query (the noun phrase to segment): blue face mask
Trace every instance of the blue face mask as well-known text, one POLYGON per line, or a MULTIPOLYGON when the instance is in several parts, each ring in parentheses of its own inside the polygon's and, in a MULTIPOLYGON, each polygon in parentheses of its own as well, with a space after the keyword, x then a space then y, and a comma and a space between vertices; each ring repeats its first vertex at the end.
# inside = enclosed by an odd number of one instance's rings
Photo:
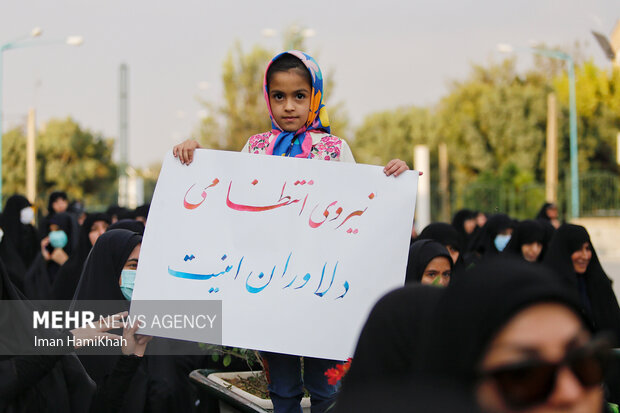
POLYGON ((121 283, 120 288, 122 293, 127 300, 131 301, 135 281, 136 271, 137 270, 123 269, 121 273, 121 283))
POLYGON ((494 240, 494 241, 495 246, 499 252, 503 251, 509 242, 511 238, 511 235, 497 235, 494 240))
POLYGON ((68 241, 68 239, 67 235, 64 231, 60 230, 56 230, 58 231, 53 231, 49 233, 49 237, 50 243, 53 248, 63 248, 67 245, 68 241))

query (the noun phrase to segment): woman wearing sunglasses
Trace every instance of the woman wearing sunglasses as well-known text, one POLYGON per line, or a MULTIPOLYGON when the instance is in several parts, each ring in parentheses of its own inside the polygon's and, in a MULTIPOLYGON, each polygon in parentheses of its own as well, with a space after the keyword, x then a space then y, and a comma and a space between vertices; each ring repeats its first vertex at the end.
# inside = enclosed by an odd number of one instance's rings
POLYGON ((438 304, 438 319, 431 335, 428 362, 435 376, 454 378, 467 386, 485 411, 501 413, 508 412, 584 412, 595 413, 607 411, 603 383, 612 341, 604 336, 593 336, 582 317, 578 297, 553 274, 523 262, 500 257, 481 264, 449 285, 438 304))

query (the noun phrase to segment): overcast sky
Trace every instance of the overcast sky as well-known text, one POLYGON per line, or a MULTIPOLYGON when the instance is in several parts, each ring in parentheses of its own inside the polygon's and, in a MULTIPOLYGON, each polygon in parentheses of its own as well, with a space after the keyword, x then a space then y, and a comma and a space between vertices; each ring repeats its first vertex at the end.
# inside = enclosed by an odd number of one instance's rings
MULTIPOLYGON (((524 47, 535 41, 552 45, 569 46, 578 40, 587 43, 586 52, 601 66, 609 65, 590 32, 592 28, 609 36, 620 14, 620 0, 450 0, 314 1, 154 0, 0 0, 0 44, 6 43, 38 26, 44 30, 40 41, 55 41, 76 33, 85 37, 83 46, 76 48, 59 44, 13 50, 4 53, 3 96, 4 129, 23 123, 29 107, 36 107, 39 125, 51 118, 71 116, 84 127, 108 137, 118 137, 118 69, 123 61, 130 69, 130 163, 135 166, 145 166, 160 159, 166 150, 191 135, 198 125, 201 107, 197 97, 217 102, 221 97, 221 63, 236 39, 247 51, 256 43, 277 51, 283 45, 280 37, 267 38, 260 35, 263 29, 270 28, 280 32, 293 23, 313 29, 316 34, 307 40, 308 53, 319 53, 318 61, 324 72, 334 72, 336 89, 327 93, 334 101, 343 101, 354 126, 358 125, 366 114, 405 105, 428 105, 436 102, 447 93, 449 81, 466 78, 472 63, 483 63, 504 58, 495 49, 502 42, 524 47)), ((523 54, 518 61, 526 68, 532 59, 523 54)))

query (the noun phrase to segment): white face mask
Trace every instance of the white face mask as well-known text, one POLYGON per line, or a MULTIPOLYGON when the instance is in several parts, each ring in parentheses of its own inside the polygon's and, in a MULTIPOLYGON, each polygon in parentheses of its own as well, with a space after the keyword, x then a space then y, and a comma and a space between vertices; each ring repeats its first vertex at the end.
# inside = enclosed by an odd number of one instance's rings
POLYGON ((20 215, 20 220, 22 224, 31 224, 34 219, 34 211, 32 207, 26 207, 21 210, 20 215))
POLYGON ((4 233, 4 232, 0 227, 0 242, 2 241, 4 233))

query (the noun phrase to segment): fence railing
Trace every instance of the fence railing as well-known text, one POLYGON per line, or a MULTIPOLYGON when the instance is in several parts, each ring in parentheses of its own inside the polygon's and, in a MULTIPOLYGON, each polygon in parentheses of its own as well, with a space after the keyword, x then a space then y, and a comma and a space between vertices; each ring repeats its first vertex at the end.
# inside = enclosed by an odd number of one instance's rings
MULTIPOLYGON (((502 212, 518 219, 533 219, 545 200, 545 185, 541 183, 531 183, 517 188, 488 183, 475 182, 466 186, 461 192, 461 197, 453 196, 451 202, 451 209, 452 215, 457 209, 464 208, 481 211, 488 213, 502 212)), ((606 171, 593 171, 580 174, 580 217, 607 216, 620 216, 620 175, 606 171)), ((558 205, 561 211, 561 217, 569 218, 570 188, 570 182, 567 178, 565 185, 561 185, 558 195, 558 205)), ((440 202, 441 196, 434 190, 431 201, 434 214, 433 220, 439 220, 440 202)))

